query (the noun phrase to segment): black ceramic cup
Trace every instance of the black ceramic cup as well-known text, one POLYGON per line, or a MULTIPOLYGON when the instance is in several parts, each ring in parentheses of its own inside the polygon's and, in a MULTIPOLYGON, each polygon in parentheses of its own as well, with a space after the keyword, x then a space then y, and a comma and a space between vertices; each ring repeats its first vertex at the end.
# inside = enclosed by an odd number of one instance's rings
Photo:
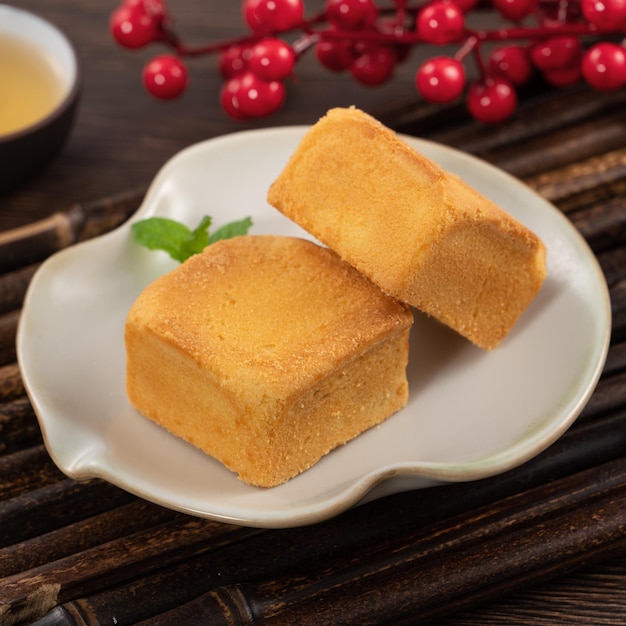
POLYGON ((77 54, 71 42, 57 27, 34 14, 12 6, 0 4, 0 38, 4 38, 5 44, 12 41, 29 46, 34 46, 45 61, 46 71, 53 72, 55 81, 59 81, 59 93, 52 108, 26 126, 0 134, 0 194, 4 194, 22 185, 45 168, 64 146, 72 129, 80 96, 81 78, 77 54))

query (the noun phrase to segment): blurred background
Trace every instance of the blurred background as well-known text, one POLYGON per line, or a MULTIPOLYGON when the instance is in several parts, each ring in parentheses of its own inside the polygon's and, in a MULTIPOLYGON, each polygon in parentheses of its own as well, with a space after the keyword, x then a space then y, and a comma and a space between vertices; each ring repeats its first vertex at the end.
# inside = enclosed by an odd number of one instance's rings
MULTIPOLYGON (((395 77, 384 86, 368 87, 357 84, 349 75, 332 73, 320 66, 311 50, 298 62, 294 79, 288 83, 287 102, 281 110, 269 117, 245 122, 232 121, 221 109, 217 98, 223 81, 218 68, 218 54, 188 59, 190 84, 184 94, 175 101, 158 101, 148 94, 142 84, 141 73, 146 62, 166 50, 162 44, 154 44, 140 50, 126 50, 114 43, 109 30, 109 15, 119 4, 113 0, 21 0, 10 4, 34 12, 51 21, 67 34, 78 50, 83 78, 83 93, 74 130, 62 154, 28 186, 0 198, 0 216, 4 230, 68 207, 68 202, 85 202, 147 185, 167 159, 186 146, 222 134, 252 128, 312 123, 330 107, 354 104, 374 114, 417 99, 414 78, 419 59, 433 52, 416 50, 404 64, 398 67, 395 77), (80 189, 77 197, 67 198, 68 179, 73 190, 80 189)), ((249 31, 241 15, 241 3, 237 0, 226 2, 215 0, 167 0, 167 7, 181 38, 191 46, 245 35, 249 31)), ((323 8, 323 0, 306 0, 307 16, 323 8)))

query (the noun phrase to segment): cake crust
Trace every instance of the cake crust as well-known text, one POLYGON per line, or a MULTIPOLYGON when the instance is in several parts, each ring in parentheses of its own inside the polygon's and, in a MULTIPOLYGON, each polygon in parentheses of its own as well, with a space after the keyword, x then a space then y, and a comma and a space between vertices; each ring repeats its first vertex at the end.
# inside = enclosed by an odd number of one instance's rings
POLYGON ((499 207, 454 175, 449 173, 402 141, 395 133, 367 114, 352 107, 332 109, 309 130, 268 192, 268 202, 332 249, 388 293, 448 325, 480 347, 490 349, 498 345, 537 294, 546 276, 546 250, 540 239, 499 207))
POLYGON ((409 394, 406 373, 409 330, 413 320, 410 308, 390 297, 328 249, 303 239, 271 236, 243 236, 216 243, 147 287, 131 308, 126 322, 127 392, 131 403, 145 416, 219 460, 250 484, 269 487, 282 483, 316 463, 322 456, 393 414, 405 405, 409 394))

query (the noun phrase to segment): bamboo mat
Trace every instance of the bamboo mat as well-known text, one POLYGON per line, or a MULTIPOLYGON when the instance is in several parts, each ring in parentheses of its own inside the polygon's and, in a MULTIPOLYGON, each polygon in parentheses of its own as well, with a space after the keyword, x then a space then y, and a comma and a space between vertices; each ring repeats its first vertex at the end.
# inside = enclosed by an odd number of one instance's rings
MULTIPOLYGON (((279 530, 250 529, 189 517, 143 501, 101 480, 77 482, 63 476, 49 458, 15 361, 15 334, 25 290, 39 262, 56 250, 108 230, 126 219, 141 202, 141 190, 74 208, 32 226, 0 236, 0 624, 74 625, 79 624, 329 624, 505 624, 506 614, 473 608, 503 598, 516 598, 520 623, 541 624, 558 590, 576 575, 581 581, 593 563, 622 563, 626 546, 626 93, 604 94, 577 88, 555 94, 528 94, 514 123, 491 129, 470 122, 459 108, 434 108, 412 104, 379 112, 382 120, 399 131, 432 139, 471 152, 519 177, 566 213, 597 255, 610 289, 614 325, 607 363, 595 393, 575 425, 549 449, 521 467, 491 479, 393 495, 362 506, 316 526, 279 530), (525 590, 551 579, 544 598, 525 590)), ((581 599, 578 624, 622 624, 626 602, 617 601, 626 581, 626 566, 617 577, 616 594, 589 613, 581 599)))

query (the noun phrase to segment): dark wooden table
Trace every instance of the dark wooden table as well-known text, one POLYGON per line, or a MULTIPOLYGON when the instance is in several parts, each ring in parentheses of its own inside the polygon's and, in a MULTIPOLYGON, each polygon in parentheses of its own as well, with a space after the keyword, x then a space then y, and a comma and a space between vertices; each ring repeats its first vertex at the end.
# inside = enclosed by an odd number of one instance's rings
MULTIPOLYGON (((0 197, 0 232, 26 226, 80 204, 84 216, 109 217, 74 222, 76 238, 90 237, 124 219, 137 205, 142 191, 169 157, 194 142, 245 128, 313 122, 331 106, 357 104, 400 131, 440 141, 478 155, 516 175, 562 209, 584 235, 599 258, 610 286, 614 321, 611 349, 599 386, 576 424, 546 452, 519 468, 490 479, 388 496, 311 527, 277 530, 247 529, 190 517, 149 504, 99 480, 78 483, 63 476, 48 457, 15 360, 14 340, 23 293, 43 254, 72 241, 45 236, 0 276, 0 623, 79 624, 236 624, 257 621, 269 624, 534 624, 626 624, 626 93, 599 94, 580 86, 554 93, 537 84, 525 94, 518 116, 506 125, 490 129, 468 121, 461 105, 434 109, 417 101, 413 88, 414 60, 403 67, 390 85, 372 90, 320 69, 311 58, 303 62, 285 108, 271 118, 243 125, 227 119, 216 104, 220 82, 214 57, 198 59, 191 64, 191 88, 179 102, 159 103, 146 96, 140 84, 141 67, 156 51, 123 52, 110 41, 107 24, 114 2, 95 0, 20 0, 19 6, 36 11, 62 27, 74 41, 81 58, 85 86, 76 127, 62 155, 39 177, 11 195, 0 197)), ((193 42, 213 40, 242 34, 239 2, 169 0, 180 31, 193 42)))

